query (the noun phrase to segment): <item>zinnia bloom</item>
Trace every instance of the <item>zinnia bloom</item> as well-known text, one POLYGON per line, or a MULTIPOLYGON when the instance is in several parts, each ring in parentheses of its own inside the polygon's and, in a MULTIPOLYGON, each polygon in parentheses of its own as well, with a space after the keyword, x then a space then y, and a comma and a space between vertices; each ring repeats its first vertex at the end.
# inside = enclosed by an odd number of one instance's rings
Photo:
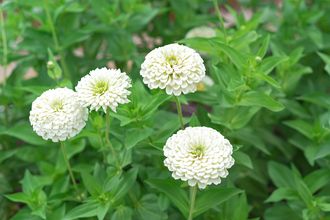
POLYGON ((85 126, 85 122, 88 117, 88 111, 86 108, 82 107, 77 98, 77 94, 73 91, 67 88, 59 88, 55 89, 51 89, 46 91, 40 96, 32 103, 32 110, 31 108, 29 119, 34 131, 45 140, 51 139, 54 142, 63 141, 72 137, 79 133, 85 126))
POLYGON ((102 107, 105 113, 107 108, 111 108, 115 112, 118 105, 128 103, 129 101, 127 97, 130 95, 130 91, 128 90, 131 86, 131 81, 126 73, 122 72, 118 69, 108 69, 104 67, 104 68, 92 70, 89 74, 85 76, 80 80, 75 88, 78 94, 78 97, 81 102, 83 106, 88 107, 92 110, 97 110, 102 107))
POLYGON ((192 29, 186 34, 185 38, 193 38, 197 37, 206 38, 211 38, 216 36, 216 32, 215 29, 207 26, 200 26, 192 29))
POLYGON ((172 177, 175 179, 180 179, 184 181, 188 181, 189 186, 194 186, 197 184, 200 189, 204 189, 207 185, 214 184, 216 185, 221 183, 221 178, 225 178, 228 174, 227 170, 233 166, 234 160, 232 156, 233 148, 229 141, 217 131, 211 128, 205 127, 188 127, 185 129, 179 131, 168 139, 164 148, 164 154, 166 158, 164 162, 165 166, 172 172, 172 177))
POLYGON ((185 46, 177 44, 171 44, 152 50, 145 58, 145 60, 142 64, 140 73, 143 78, 143 82, 151 89, 157 89, 155 88, 166 89, 166 94, 178 96, 183 93, 185 94, 195 92, 197 84, 202 80, 205 75, 205 68, 202 57, 194 50, 185 46))

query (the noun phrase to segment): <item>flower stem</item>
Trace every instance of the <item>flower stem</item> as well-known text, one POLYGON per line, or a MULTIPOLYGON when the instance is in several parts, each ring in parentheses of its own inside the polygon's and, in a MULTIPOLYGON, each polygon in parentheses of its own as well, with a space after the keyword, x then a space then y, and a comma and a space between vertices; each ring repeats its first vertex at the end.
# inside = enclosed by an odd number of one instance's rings
POLYGON ((60 142, 62 154, 68 170, 69 172, 70 177, 76 191, 78 195, 80 200, 81 200, 78 189, 76 181, 74 177, 70 163, 68 159, 67 152, 66 154, 65 146, 63 142, 60 142))
POLYGON ((109 135, 110 133, 110 109, 107 109, 106 114, 106 130, 105 132, 106 142, 109 147, 112 154, 115 159, 116 164, 119 169, 120 167, 120 166, 118 162, 118 159, 117 154, 112 144, 111 143, 109 135))
MULTIPOLYGON (((2 64, 4 69, 4 75, 3 88, 2 92, 4 93, 4 89, 6 85, 7 77, 7 73, 8 57, 8 53, 7 38, 5 26, 4 14, 1 6, 0 9, 0 20, 1 34, 3 50, 2 64)), ((9 123, 8 105, 6 102, 4 105, 4 124, 6 127, 9 123)))
POLYGON ((60 57, 60 62, 63 69, 63 72, 65 76, 69 79, 71 78, 68 67, 65 61, 65 55, 62 50, 60 46, 60 44, 57 35, 53 20, 50 14, 48 4, 49 6, 49 4, 48 0, 43 0, 44 4, 44 9, 46 13, 48 24, 51 30, 52 36, 56 51, 59 53, 60 57))
POLYGON ((0 6, 0 19, 1 33, 3 49, 3 53, 2 62, 4 69, 4 83, 3 81, 4 87, 6 84, 7 72, 8 56, 7 38, 5 26, 4 14, 2 9, 0 6))
POLYGON ((225 42, 227 43, 227 33, 224 25, 224 21, 220 10, 218 5, 218 1, 217 0, 213 0, 214 7, 216 11, 216 13, 219 19, 221 25, 222 31, 224 35, 225 42))
POLYGON ((184 129, 184 126, 183 117, 181 104, 177 96, 175 96, 175 98, 177 109, 179 119, 181 127, 181 129, 184 129))
POLYGON ((188 220, 192 220, 193 218, 194 209, 196 196, 197 192, 197 185, 196 185, 192 187, 190 187, 190 206, 188 220))

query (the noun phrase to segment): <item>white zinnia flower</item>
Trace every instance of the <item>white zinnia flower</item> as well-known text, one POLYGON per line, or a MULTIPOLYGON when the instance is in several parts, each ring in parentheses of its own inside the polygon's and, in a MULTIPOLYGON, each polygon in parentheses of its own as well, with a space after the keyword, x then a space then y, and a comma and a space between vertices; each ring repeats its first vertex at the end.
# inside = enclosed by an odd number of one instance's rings
POLYGON ((118 69, 108 69, 104 67, 104 68, 92 70, 89 74, 85 76, 80 80, 75 88, 78 94, 78 97, 81 102, 83 106, 88 107, 92 110, 97 110, 101 107, 106 112, 108 107, 112 109, 115 113, 118 104, 124 104, 129 102, 127 96, 130 95, 130 91, 128 89, 132 86, 130 78, 128 77, 126 73, 122 72, 118 69))
POLYGON ((166 94, 178 96, 182 93, 186 94, 191 92, 195 92, 197 84, 205 77, 205 68, 202 57, 194 50, 185 46, 177 44, 171 44, 152 50, 145 58, 145 60, 142 64, 140 73, 143 78, 143 82, 151 89, 159 88, 162 89, 166 89, 166 94))
POLYGON ((200 27, 196 27, 187 32, 186 36, 184 37, 188 39, 189 38, 199 37, 204 38, 211 38, 216 36, 216 32, 215 29, 207 26, 198 26, 200 27))
POLYGON ((86 125, 86 121, 88 117, 88 111, 86 108, 82 107, 77 98, 77 94, 73 90, 66 88, 59 88, 55 89, 51 89, 46 91, 40 96, 35 100, 33 101, 32 106, 30 113, 29 119, 34 131, 45 140, 51 139, 54 142, 63 141, 72 137, 79 133, 86 125))
POLYGON ((180 179, 184 181, 188 181, 189 186, 194 186, 198 183, 198 187, 202 189, 211 184, 215 184, 216 185, 221 183, 221 178, 225 178, 228 174, 227 168, 228 169, 233 166, 234 160, 232 156, 233 148, 229 141, 217 131, 211 128, 205 127, 188 127, 185 129, 179 131, 168 139, 164 148, 164 154, 166 158, 164 162, 165 166, 171 171, 174 179, 180 179))

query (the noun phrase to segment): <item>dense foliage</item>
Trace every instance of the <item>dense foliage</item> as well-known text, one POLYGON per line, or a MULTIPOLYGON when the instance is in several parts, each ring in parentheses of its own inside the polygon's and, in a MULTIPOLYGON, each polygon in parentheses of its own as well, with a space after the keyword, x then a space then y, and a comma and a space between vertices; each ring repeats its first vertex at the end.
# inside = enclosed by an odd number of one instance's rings
POLYGON ((139 71, 145 56, 153 48, 175 42, 189 46, 202 54, 208 75, 213 82, 201 84, 198 92, 180 96, 185 124, 192 126, 209 126, 221 132, 234 146, 235 165, 229 171, 229 176, 219 185, 198 190, 193 219, 236 220, 255 219, 278 220, 304 220, 330 219, 330 76, 330 0, 244 1, 166 0, 4 0, 0 7, 1 24, 0 59, 2 69, 11 75, 1 83, 0 98, 0 193, 0 219, 25 220, 118 219, 130 220, 186 219, 189 211, 189 192, 187 183, 173 179, 164 164, 163 147, 167 139, 180 128, 174 98, 159 90, 150 90, 143 84, 139 71), (77 192, 70 180, 59 144, 44 140, 34 133, 29 122, 29 113, 32 101, 47 89, 66 86, 73 89, 80 78, 95 68, 104 66, 115 67, 127 72, 132 81, 130 103, 118 107, 117 112, 110 112, 110 140, 116 152, 111 151, 104 138, 106 125, 105 114, 101 111, 90 113, 87 125, 81 133, 64 143, 78 186, 77 192), (210 26, 216 30, 216 36, 211 38, 185 38, 186 32, 197 26, 210 26))

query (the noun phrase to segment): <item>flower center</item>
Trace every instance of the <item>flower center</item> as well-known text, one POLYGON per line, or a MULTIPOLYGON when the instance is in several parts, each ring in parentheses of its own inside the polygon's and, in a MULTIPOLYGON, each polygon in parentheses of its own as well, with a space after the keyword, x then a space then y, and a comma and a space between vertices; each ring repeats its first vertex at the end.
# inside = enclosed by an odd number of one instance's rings
POLYGON ((51 108, 56 112, 58 112, 63 109, 63 104, 61 100, 56 100, 51 103, 51 108))
POLYGON ((190 152, 191 155, 195 158, 199 159, 203 157, 205 152, 205 147, 201 145, 197 145, 197 146, 192 147, 192 150, 190 152))
POLYGON ((172 68, 173 65, 177 65, 178 64, 178 60, 176 56, 172 55, 168 55, 170 56, 166 56, 166 61, 172 68))
POLYGON ((109 87, 108 82, 104 81, 99 81, 94 85, 93 90, 93 94, 96 95, 102 95, 107 91, 109 87))

